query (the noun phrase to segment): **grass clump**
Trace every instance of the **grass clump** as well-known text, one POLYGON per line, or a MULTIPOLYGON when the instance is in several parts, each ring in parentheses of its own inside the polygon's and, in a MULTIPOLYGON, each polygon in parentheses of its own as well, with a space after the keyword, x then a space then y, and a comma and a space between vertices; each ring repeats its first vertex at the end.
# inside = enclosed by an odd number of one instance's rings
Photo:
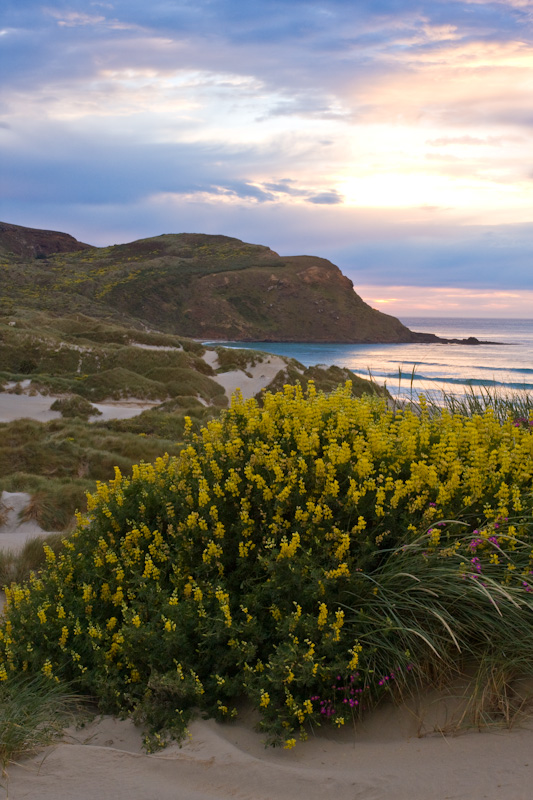
POLYGON ((46 563, 46 556, 45 545, 51 548, 55 554, 60 552, 64 536, 60 534, 50 534, 45 536, 28 539, 24 544, 20 551, 16 552, 9 550, 0 550, 0 586, 7 586, 13 582, 21 582, 27 580, 32 572, 36 572, 42 569, 46 563))
POLYGON ((80 698, 65 689, 65 687, 48 680, 42 675, 22 675, 12 679, 9 683, 0 684, 0 706, 2 710, 0 717, 0 763, 2 767, 2 775, 6 778, 6 770, 9 763, 18 757, 31 754, 61 737, 65 728, 80 712, 80 698))
POLYGON ((531 495, 533 436, 530 429, 498 422, 492 411, 470 417, 430 412, 423 400, 417 410, 393 409, 381 397, 354 398, 350 384, 327 395, 309 385, 306 396, 299 385, 264 397, 263 405, 235 397, 230 408, 200 431, 178 455, 134 466, 130 478, 116 470, 114 481, 99 483, 77 528, 58 555, 46 547, 47 566, 27 583, 8 588, 8 613, 0 631, 0 678, 8 684, 20 672, 73 683, 80 691, 98 697, 103 710, 131 713, 149 728, 148 746, 156 746, 165 734, 180 737, 195 709, 222 720, 234 717, 243 696, 257 708, 267 741, 290 748, 315 725, 329 723, 340 727, 387 695, 441 682, 462 665, 476 661, 493 665, 510 680, 520 665, 533 663, 531 495))
POLYGON ((59 411, 64 418, 68 418, 79 417, 86 420, 91 416, 101 416, 102 412, 94 406, 86 399, 76 395, 58 399, 54 401, 50 407, 53 411, 59 411))

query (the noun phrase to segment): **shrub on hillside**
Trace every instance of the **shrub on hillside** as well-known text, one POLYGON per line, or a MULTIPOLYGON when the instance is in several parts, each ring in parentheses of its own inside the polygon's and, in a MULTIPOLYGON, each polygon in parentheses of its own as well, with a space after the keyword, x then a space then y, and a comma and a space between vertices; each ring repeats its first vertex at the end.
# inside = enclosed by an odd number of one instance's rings
POLYGON ((48 548, 46 569, 28 583, 8 589, 9 608, 0 633, 0 680, 25 671, 68 681, 99 698, 103 709, 132 712, 150 727, 157 743, 158 730, 180 737, 195 708, 221 719, 235 717, 237 703, 246 696, 260 712, 267 739, 291 747, 313 725, 328 720, 339 726, 390 690, 436 679, 465 659, 492 659, 506 669, 530 668, 533 652, 531 572, 531 477, 533 470, 533 436, 531 430, 497 422, 491 412, 470 418, 429 412, 422 401, 418 411, 391 409, 383 398, 353 398, 349 384, 326 396, 309 385, 306 397, 299 386, 265 396, 263 406, 236 396, 229 410, 203 428, 177 456, 137 465, 128 479, 117 470, 113 482, 99 483, 88 504, 88 514, 58 556, 48 548))
POLYGON ((68 418, 79 417, 87 420, 91 416, 97 416, 103 414, 100 410, 91 404, 87 399, 77 395, 56 399, 52 404, 50 408, 55 411, 59 411, 63 417, 68 418))

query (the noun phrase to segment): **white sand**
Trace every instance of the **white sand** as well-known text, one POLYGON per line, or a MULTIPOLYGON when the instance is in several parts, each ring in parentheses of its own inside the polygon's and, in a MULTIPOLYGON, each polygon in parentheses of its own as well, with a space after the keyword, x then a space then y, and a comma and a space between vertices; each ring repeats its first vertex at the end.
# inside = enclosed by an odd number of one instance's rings
POLYGON ((141 750, 141 732, 130 722, 104 717, 78 731, 71 729, 64 743, 48 748, 31 758, 9 768, 9 800, 94 800, 300 800, 444 800, 530 800, 533 794, 533 729, 474 732, 446 738, 436 734, 422 738, 406 735, 406 711, 377 710, 372 727, 358 731, 321 732, 290 751, 265 749, 259 736, 247 722, 225 725, 199 719, 190 726, 191 738, 181 748, 175 744, 151 756, 141 750))
MULTIPOLYGON (((263 362, 248 366, 246 372, 239 370, 231 371, 217 374, 213 379, 223 387, 228 398, 239 388, 245 400, 253 397, 263 389, 267 387, 280 371, 286 368, 286 361, 278 356, 265 354, 263 362)), ((216 352, 208 349, 203 356, 204 360, 215 369, 219 366, 216 352)))
MULTIPOLYGON (((32 395, 23 393, 19 394, 14 394, 7 392, 0 392, 0 422, 10 422, 17 419, 26 418, 41 422, 47 422, 53 419, 61 418, 61 412, 51 410, 51 406, 58 397, 57 395, 43 395, 39 393, 32 395)), ((90 417, 91 420, 127 419, 136 416, 146 409, 152 408, 159 405, 161 401, 148 401, 136 398, 128 398, 118 401, 109 400, 102 403, 92 403, 101 412, 101 416, 90 417)))
POLYGON ((15 553, 22 549, 27 540, 48 535, 33 519, 25 522, 21 521, 19 516, 26 508, 31 500, 31 495, 24 492, 18 492, 12 493, 4 491, 1 494, 0 501, 8 509, 7 519, 4 525, 0 525, 0 550, 10 550, 15 553))
POLYGON ((92 403, 97 409, 101 411, 101 416, 91 417, 91 421, 99 420, 104 421, 114 419, 128 419, 137 416, 143 411, 160 405, 161 401, 148 401, 135 398, 127 398, 127 399, 116 401, 107 401, 103 403, 92 403))
POLYGON ((60 412, 50 410, 50 407, 57 397, 53 396, 46 396, 39 394, 32 396, 24 394, 13 394, 6 392, 0 392, 0 422, 9 422, 23 418, 29 418, 41 422, 47 422, 53 419, 57 419, 61 417, 60 412))
POLYGON ((179 345, 173 346, 156 345, 152 345, 144 344, 136 342, 131 342, 130 345, 131 346, 137 347, 142 349, 158 351, 176 351, 183 350, 183 347, 179 345))

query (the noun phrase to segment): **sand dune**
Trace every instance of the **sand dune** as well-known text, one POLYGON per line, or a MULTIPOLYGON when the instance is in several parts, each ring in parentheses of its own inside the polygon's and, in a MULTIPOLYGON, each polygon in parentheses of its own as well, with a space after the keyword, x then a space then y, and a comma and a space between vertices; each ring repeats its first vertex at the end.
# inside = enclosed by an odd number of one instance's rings
POLYGON ((14 552, 20 551, 27 540, 48 534, 33 520, 22 521, 20 517, 24 512, 31 500, 31 495, 24 492, 9 492, 3 491, 0 496, 0 501, 7 511, 6 522, 0 526, 0 550, 10 550, 14 552))
POLYGON ((473 732, 447 738, 435 735, 423 738, 405 737, 405 710, 385 710, 381 715, 379 709, 370 730, 319 733, 291 751, 264 749, 260 738, 247 723, 222 725, 211 721, 196 720, 190 727, 191 737, 181 748, 175 744, 152 756, 141 751, 141 732, 130 722, 105 717, 78 731, 69 731, 64 742, 9 768, 9 800, 94 800, 311 800, 431 800, 528 800, 532 797, 533 759, 533 729, 473 732))
MULTIPOLYGON (((286 361, 281 357, 265 354, 264 360, 254 366, 249 365, 246 370, 235 370, 217 374, 214 379, 223 386, 228 399, 239 388, 245 400, 253 397, 263 389, 267 387, 280 371, 286 368, 286 361)), ((207 350, 202 358, 215 369, 218 367, 218 358, 216 352, 212 350, 207 350)))
MULTIPOLYGON (((51 410, 51 406, 59 395, 44 395, 40 393, 29 394, 30 380, 20 383, 22 392, 17 394, 6 391, 0 392, 0 423, 13 421, 17 419, 26 418, 41 422, 62 418, 60 412, 51 410)), ((246 372, 239 370, 230 371, 216 375, 214 380, 222 386, 228 398, 239 388, 245 400, 252 397, 268 385, 280 371, 286 367, 286 363, 282 358, 268 355, 262 363, 258 363, 255 367, 249 366, 246 372)), ((156 407, 160 402, 131 397, 118 400, 109 400, 93 404, 102 414, 90 419, 93 420, 128 419, 138 415, 144 410, 156 407)), ((218 365, 218 358, 215 350, 207 350, 202 358, 215 369, 218 365)), ((156 346, 149 349, 176 349, 156 346)), ((7 388, 14 388, 10 383, 7 388)))

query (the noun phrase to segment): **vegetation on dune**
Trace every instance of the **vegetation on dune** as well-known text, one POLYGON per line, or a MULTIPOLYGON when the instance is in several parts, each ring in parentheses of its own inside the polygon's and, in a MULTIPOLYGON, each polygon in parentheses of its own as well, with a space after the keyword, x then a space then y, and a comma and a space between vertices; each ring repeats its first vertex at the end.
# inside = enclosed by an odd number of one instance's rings
POLYGON ((177 337, 144 333, 115 324, 105 324, 80 316, 56 318, 43 314, 29 316, 23 314, 11 319, 0 320, 0 379, 4 383, 31 379, 32 390, 47 393, 69 393, 77 395, 93 403, 112 398, 136 397, 157 401, 162 401, 179 396, 200 396, 208 403, 224 394, 223 387, 217 384, 213 370, 203 359, 204 347, 177 337))
POLYGON ((3 777, 7 778, 7 766, 14 758, 29 755, 61 738, 65 727, 79 717, 82 712, 82 700, 63 686, 47 680, 43 675, 28 676, 21 675, 7 683, 0 686, 0 703, 2 710, 0 718, 0 762, 3 777))
MULTIPOLYGON (((18 394, 39 392, 61 395, 50 407, 62 414, 63 420, 42 424, 26 419, 0 425, 0 490, 31 492, 34 519, 47 530, 63 530, 72 519, 76 509, 85 510, 85 494, 97 480, 105 481, 112 478, 115 465, 127 474, 140 459, 153 460, 166 452, 176 453, 183 438, 185 416, 189 416, 197 428, 227 405, 227 398, 212 368, 202 357, 206 349, 199 343, 166 334, 143 331, 78 315, 56 317, 44 312, 31 313, 21 309, 17 314, 0 320, 0 384, 18 394), (103 421, 94 403, 131 397, 152 401, 159 405, 130 419, 103 421)), ((217 348, 220 370, 247 369, 269 356, 253 351, 217 348)), ((315 370, 313 374, 319 387, 330 388, 339 378, 334 368, 315 370)), ((299 364, 283 380, 304 380, 308 373, 299 364)))
POLYGON ((117 468, 114 480, 98 484, 85 515, 59 555, 46 548, 47 566, 27 583, 9 587, 7 615, 0 630, 0 678, 7 686, 23 673, 68 683, 98 698, 103 710, 131 713, 149 727, 148 747, 157 747, 167 735, 181 736, 194 709, 221 719, 232 718, 244 696, 257 708, 267 740, 290 748, 314 726, 327 722, 341 726, 385 695, 439 682, 468 663, 478 662, 494 687, 506 685, 518 672, 530 672, 533 655, 532 514, 533 433, 530 426, 496 418, 492 410, 469 416, 429 410, 423 400, 417 410, 393 408, 378 397, 353 398, 350 385, 326 395, 310 384, 305 397, 299 386, 264 396, 262 405, 236 397, 230 408, 190 437, 179 454, 136 465, 128 478, 117 468))
POLYGON ((303 367, 296 361, 291 359, 284 370, 280 371, 265 390, 259 393, 259 399, 266 392, 281 391, 286 384, 294 385, 299 384, 306 386, 309 381, 313 382, 317 388, 325 392, 330 392, 349 380, 353 396, 358 397, 365 395, 372 395, 391 398, 385 387, 381 386, 372 380, 365 380, 354 374, 351 370, 333 365, 328 367, 320 366, 303 367))

